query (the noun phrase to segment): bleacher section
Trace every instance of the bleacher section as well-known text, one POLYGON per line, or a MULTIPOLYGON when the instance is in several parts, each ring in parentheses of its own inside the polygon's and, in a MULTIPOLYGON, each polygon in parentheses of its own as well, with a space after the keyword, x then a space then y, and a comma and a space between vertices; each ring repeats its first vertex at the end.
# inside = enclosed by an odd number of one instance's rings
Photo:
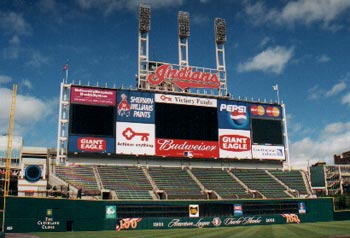
POLYGON ((153 167, 148 169, 149 174, 153 179, 159 189, 165 191, 168 199, 206 199, 206 195, 204 195, 199 187, 192 178, 189 174, 186 169, 176 168, 153 167))
POLYGON ((253 197, 249 194, 248 194, 244 187, 230 175, 228 173, 226 170, 216 169, 194 168, 191 171, 204 186, 206 189, 215 191, 222 199, 226 199, 249 198, 253 197))
POLYGON ((88 166, 73 166, 69 167, 65 166, 56 166, 55 168, 55 172, 56 176, 57 176, 71 185, 78 189, 82 189, 82 192, 86 194, 92 195, 96 195, 100 193, 100 189, 97 183, 94 173, 93 168, 88 166))
POLYGON ((254 190, 255 190, 261 194, 266 198, 288 198, 292 197, 290 196, 284 191, 288 190, 278 182, 263 170, 255 169, 234 169, 230 171, 234 174, 234 175, 238 177, 238 179, 248 186, 249 189, 254 190))
POLYGON ((285 184, 291 189, 298 191, 299 194, 302 195, 308 195, 308 191, 307 191, 305 182, 301 173, 301 171, 297 170, 286 171, 276 170, 270 170, 269 172, 285 184))
POLYGON ((92 195, 97 195, 106 190, 113 191, 114 195, 110 198, 131 200, 142 199, 150 200, 155 199, 229 199, 260 198, 288 198, 300 195, 310 195, 303 177, 300 171, 290 171, 251 169, 233 169, 229 170, 225 169, 203 168, 157 167, 142 168, 134 166, 108 166, 104 165, 94 166, 85 166, 81 165, 68 167, 64 166, 55 166, 54 170, 57 177, 78 189, 82 189, 83 194, 92 195))
POLYGON ((102 183, 104 189, 109 189, 115 191, 118 199, 153 199, 149 192, 153 189, 147 178, 143 172, 142 169, 135 167, 108 166, 107 166, 98 166, 97 169, 99 173, 102 183))

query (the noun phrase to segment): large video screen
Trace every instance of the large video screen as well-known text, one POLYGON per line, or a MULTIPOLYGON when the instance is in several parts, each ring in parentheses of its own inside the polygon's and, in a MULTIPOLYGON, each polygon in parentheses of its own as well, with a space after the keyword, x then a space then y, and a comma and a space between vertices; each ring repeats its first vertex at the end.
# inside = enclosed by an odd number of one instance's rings
POLYGON ((181 105, 175 104, 157 103, 155 108, 156 134, 156 138, 178 139, 185 140, 195 140, 214 141, 218 141, 218 123, 217 108, 208 107, 190 106, 181 105))
POLYGON ((70 122, 71 120, 70 129, 70 133, 74 135, 82 135, 105 136, 114 136, 114 127, 115 123, 114 116, 114 107, 102 106, 87 105, 77 104, 72 104, 70 108, 70 122))
POLYGON ((281 120, 277 120, 257 119, 252 119, 251 123, 252 129, 252 142, 255 144, 262 144, 279 145, 283 145, 283 141, 282 122, 281 120))

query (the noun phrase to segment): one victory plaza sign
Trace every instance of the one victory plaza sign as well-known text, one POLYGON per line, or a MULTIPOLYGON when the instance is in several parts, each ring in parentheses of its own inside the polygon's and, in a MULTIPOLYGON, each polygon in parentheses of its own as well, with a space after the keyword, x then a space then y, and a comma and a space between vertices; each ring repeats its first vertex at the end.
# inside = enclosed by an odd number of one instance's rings
POLYGON ((167 79, 171 81, 173 84, 177 85, 180 89, 193 88, 211 88, 218 89, 220 86, 220 81, 217 75, 207 72, 203 72, 197 71, 193 72, 191 67, 187 67, 180 69, 175 69, 168 65, 162 65, 156 69, 154 73, 148 75, 148 81, 153 85, 158 85, 163 82, 167 79))

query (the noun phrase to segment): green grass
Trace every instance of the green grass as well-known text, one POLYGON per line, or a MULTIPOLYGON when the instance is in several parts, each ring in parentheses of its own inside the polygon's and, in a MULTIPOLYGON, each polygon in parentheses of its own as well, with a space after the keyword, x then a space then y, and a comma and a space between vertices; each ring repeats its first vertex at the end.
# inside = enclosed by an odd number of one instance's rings
POLYGON ((101 231, 79 232, 61 232, 31 233, 31 235, 35 235, 42 238, 158 238, 222 238, 301 238, 350 238, 350 221, 342 221, 340 222, 325 222, 296 224, 272 225, 248 226, 227 227, 219 228, 198 228, 186 229, 152 230, 131 230, 115 232, 117 231, 101 231))

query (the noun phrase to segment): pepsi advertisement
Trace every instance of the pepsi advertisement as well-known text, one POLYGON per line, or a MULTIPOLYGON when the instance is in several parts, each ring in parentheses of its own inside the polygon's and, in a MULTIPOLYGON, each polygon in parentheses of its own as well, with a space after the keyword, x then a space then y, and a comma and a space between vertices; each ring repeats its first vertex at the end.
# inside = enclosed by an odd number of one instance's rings
POLYGON ((218 119, 219 128, 222 129, 231 129, 250 130, 249 106, 248 103, 244 102, 231 101, 225 100, 218 100, 218 115, 219 121, 218 119))
POLYGON ((154 123, 154 94, 146 92, 138 92, 126 90, 117 90, 117 121, 122 122, 127 122, 148 123, 154 123))

